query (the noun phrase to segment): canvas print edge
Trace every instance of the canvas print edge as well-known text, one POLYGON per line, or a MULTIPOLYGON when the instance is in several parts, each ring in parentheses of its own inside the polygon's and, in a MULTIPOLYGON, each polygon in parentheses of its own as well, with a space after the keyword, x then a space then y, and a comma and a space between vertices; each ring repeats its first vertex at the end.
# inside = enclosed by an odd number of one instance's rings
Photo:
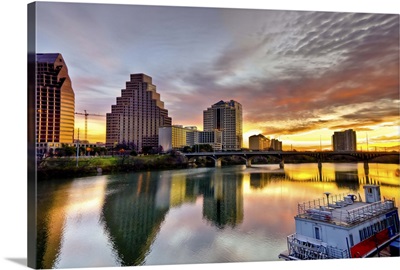
MULTIPOLYGON (((36 202, 35 198, 36 194, 36 169, 35 140, 33 132, 28 132, 28 266, 36 269, 36 240, 35 236, 36 230, 35 216, 36 210, 36 202), (35 233, 30 233, 34 230, 35 233)), ((28 5, 28 12, 29 16, 28 25, 28 109, 28 131, 35 129, 34 117, 35 113, 35 100, 34 91, 29 91, 35 88, 34 82, 35 66, 34 68, 35 60, 33 52, 36 52, 35 47, 35 24, 33 23, 35 14, 35 3, 33 3, 28 5)))

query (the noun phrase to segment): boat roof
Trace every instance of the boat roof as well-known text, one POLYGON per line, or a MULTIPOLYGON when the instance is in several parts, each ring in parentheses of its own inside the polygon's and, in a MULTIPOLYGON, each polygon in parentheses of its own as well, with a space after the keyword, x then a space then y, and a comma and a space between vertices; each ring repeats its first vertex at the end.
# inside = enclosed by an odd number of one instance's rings
POLYGON ((368 203, 359 201, 341 200, 334 203, 325 205, 320 205, 318 201, 309 202, 298 205, 298 213, 297 218, 310 219, 315 220, 329 224, 347 227, 351 227, 359 224, 371 219, 376 218, 397 208, 394 204, 393 200, 378 201, 373 203, 368 203))

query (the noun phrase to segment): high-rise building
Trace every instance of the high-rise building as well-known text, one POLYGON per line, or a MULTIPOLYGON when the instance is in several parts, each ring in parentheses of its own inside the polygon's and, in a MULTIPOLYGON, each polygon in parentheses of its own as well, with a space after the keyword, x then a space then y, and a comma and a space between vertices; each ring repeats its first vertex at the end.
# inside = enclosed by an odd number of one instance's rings
POLYGON ((130 74, 130 81, 126 82, 126 88, 121 90, 121 96, 116 98, 116 104, 111 106, 111 113, 107 113, 106 118, 106 147, 111 148, 118 144, 124 144, 133 145, 135 150, 141 151, 143 147, 158 147, 159 126, 170 126, 172 121, 168 114, 168 110, 164 109, 164 104, 160 99, 160 95, 156 90, 156 86, 152 84, 152 78, 144 74, 130 74))
POLYGON ((69 144, 73 144, 75 112, 75 97, 68 71, 65 61, 60 53, 40 53, 36 55, 36 146, 38 154, 43 154, 51 150, 60 147, 62 143, 69 144))
POLYGON ((232 100, 225 102, 221 100, 210 107, 203 111, 203 123, 204 131, 212 131, 217 130, 222 131, 222 150, 241 150, 242 146, 243 135, 242 126, 242 105, 236 101, 232 100))
POLYGON ((356 151, 357 147, 356 132, 351 129, 340 132, 336 132, 332 135, 332 139, 333 151, 356 151))
POLYGON ((252 150, 268 150, 268 149, 270 146, 270 139, 261 134, 257 134, 259 135, 253 135, 249 137, 249 149, 252 150))

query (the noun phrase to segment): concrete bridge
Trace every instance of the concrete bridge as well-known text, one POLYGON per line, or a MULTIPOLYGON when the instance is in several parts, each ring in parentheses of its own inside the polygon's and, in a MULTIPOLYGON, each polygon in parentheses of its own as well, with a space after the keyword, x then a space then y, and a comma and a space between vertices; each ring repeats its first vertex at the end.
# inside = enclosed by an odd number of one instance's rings
POLYGON ((210 159, 214 160, 216 168, 221 166, 221 162, 224 157, 230 157, 234 156, 238 157, 242 159, 246 162, 246 167, 251 167, 251 163, 254 158, 259 157, 274 157, 278 159, 281 168, 284 168, 284 164, 285 158, 297 156, 306 156, 313 157, 318 164, 318 168, 322 166, 322 162, 327 160, 335 156, 349 156, 353 157, 357 161, 364 162, 364 168, 368 170, 368 162, 369 162, 378 157, 389 156, 395 156, 400 157, 399 152, 389 152, 377 151, 373 152, 351 151, 325 151, 313 152, 305 151, 301 152, 297 151, 230 151, 224 152, 204 152, 186 153, 182 153, 182 155, 186 156, 190 163, 190 161, 200 157, 210 158, 210 159))

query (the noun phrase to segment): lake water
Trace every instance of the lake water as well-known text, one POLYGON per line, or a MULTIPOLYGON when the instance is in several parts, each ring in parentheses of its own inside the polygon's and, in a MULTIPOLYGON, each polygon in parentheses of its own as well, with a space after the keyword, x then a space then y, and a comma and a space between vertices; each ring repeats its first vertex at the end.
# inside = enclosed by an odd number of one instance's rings
POLYGON ((160 171, 86 177, 64 180, 38 182, 38 249, 37 260, 39 268, 54 268, 181 264, 227 262, 276 261, 280 252, 287 248, 286 237, 294 232, 294 217, 297 212, 297 203, 325 197, 323 192, 360 194, 364 198, 363 184, 380 184, 382 197, 394 197, 399 208, 400 179, 396 174, 397 164, 369 164, 369 171, 365 171, 363 163, 343 164, 323 163, 321 171, 316 164, 286 164, 283 171, 276 165, 260 165, 249 168, 240 165, 220 168, 198 168, 182 170, 160 171))

